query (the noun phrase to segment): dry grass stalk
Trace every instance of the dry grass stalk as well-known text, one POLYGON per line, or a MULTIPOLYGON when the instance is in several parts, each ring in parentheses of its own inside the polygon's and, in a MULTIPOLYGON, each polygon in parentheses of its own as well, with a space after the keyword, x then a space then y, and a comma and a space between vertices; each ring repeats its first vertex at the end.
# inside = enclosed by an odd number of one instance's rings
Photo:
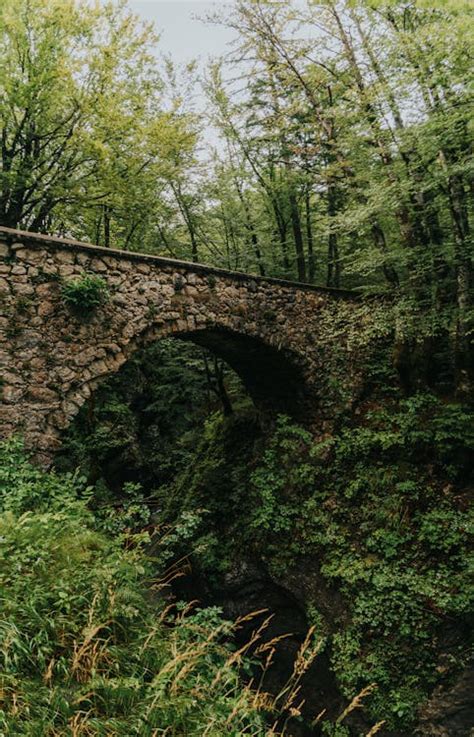
POLYGON ((20 710, 19 701, 16 693, 14 691, 12 694, 12 707, 11 711, 12 715, 14 715, 18 714, 20 710))
MULTIPOLYGON (((90 712, 77 712, 68 722, 71 737, 96 737, 97 732, 86 723, 90 712)), ((111 732, 109 737, 113 737, 111 732)))
MULTIPOLYGON (((264 614, 268 612, 268 608, 262 608, 264 609, 255 610, 245 615, 241 615, 241 616, 237 618, 234 624, 235 629, 237 629, 243 624, 254 619, 259 615, 264 614)), ((270 619, 271 618, 275 615, 271 615, 270 619)))
POLYGON ((188 674, 192 672, 197 666, 201 658, 205 655, 207 648, 207 643, 202 643, 193 650, 187 650, 188 656, 184 664, 173 678, 169 689, 170 693, 176 695, 180 686, 180 682, 184 680, 188 674))
POLYGON ((273 654, 275 651, 275 646, 281 642, 282 640, 286 639, 291 636, 291 633, 286 633, 275 637, 271 640, 260 645, 259 645, 255 651, 255 654, 258 655, 262 654, 270 650, 273 654))
POLYGON ((188 554, 172 564, 160 577, 149 582, 149 588, 152 590, 157 591, 170 585, 170 583, 176 579, 191 574, 191 567, 188 554))
MULTIPOLYGON (((240 664, 243 657, 248 651, 261 637, 274 615, 269 615, 257 629, 253 631, 249 640, 243 646, 233 653, 229 655, 224 664, 217 672, 211 684, 211 689, 215 687, 222 677, 223 673, 228 672, 229 667, 237 663, 240 664)), ((233 626, 234 630, 238 629, 244 623, 250 621, 261 614, 265 613, 267 609, 263 609, 252 612, 237 619, 233 626)))
MULTIPOLYGON (((111 620, 98 624, 94 624, 95 612, 99 594, 97 593, 93 598, 88 612, 87 625, 83 628, 84 638, 81 644, 75 641, 73 643, 73 652, 71 668, 71 673, 80 682, 85 682, 91 677, 92 671, 97 671, 99 662, 107 660, 106 649, 108 640, 94 641, 98 633, 103 629, 109 626, 113 622, 111 620)), ((108 590, 109 602, 109 610, 113 609, 115 601, 115 592, 110 586, 108 590)), ((47 676, 48 670, 44 676, 47 676)))
POLYGON ((88 635, 80 646, 75 641, 73 644, 73 654, 71 668, 71 673, 79 683, 86 683, 91 677, 93 672, 99 671, 99 664, 103 664, 109 661, 107 654, 107 649, 108 639, 103 641, 94 641, 93 639, 105 625, 97 625, 88 635))
POLYGON ((323 643, 322 639, 311 649, 311 640, 315 630, 314 626, 309 629, 304 641, 299 650, 294 665, 292 674, 283 688, 275 698, 275 705, 285 697, 282 708, 286 709, 290 708, 299 692, 299 683, 302 677, 310 667, 321 650, 323 643))
POLYGON ((376 684, 370 684, 363 689, 354 697, 350 703, 342 713, 336 720, 336 724, 340 724, 353 710, 362 706, 362 700, 376 689, 376 684))
POLYGON ((236 662, 240 662, 242 658, 254 644, 260 640, 264 631, 269 625, 273 615, 271 615, 265 619, 263 623, 255 630, 252 633, 249 640, 235 652, 230 655, 225 664, 229 666, 236 662))
POLYGON ((258 691, 261 690, 265 676, 267 672, 273 661, 273 658, 275 654, 275 650, 273 647, 268 654, 266 659, 262 667, 262 671, 260 677, 258 686, 256 690, 258 691))
POLYGON ((271 712, 273 709, 273 698, 271 694, 262 690, 257 690, 253 692, 250 691, 251 701, 251 705, 255 710, 262 711, 271 712))
POLYGON ((326 714, 327 709, 325 708, 323 709, 322 709, 320 713, 316 716, 314 720, 312 720, 311 725, 312 727, 317 725, 325 714, 326 714))
POLYGON ((378 733, 385 723, 385 719, 375 724, 367 734, 366 737, 372 737, 377 733, 378 733))
POLYGON ((18 696, 14 690, 7 688, 9 689, 0 688, 0 706, 3 711, 9 711, 7 712, 14 716, 19 713, 21 709, 21 705, 18 696))
POLYGON ((49 685, 52 679, 53 674, 53 670, 55 662, 56 662, 54 657, 52 657, 48 665, 44 674, 43 675, 43 680, 46 685, 49 685))
POLYGON ((150 643, 155 637, 159 631, 160 627, 153 627, 143 642, 139 650, 140 656, 147 649, 150 643))

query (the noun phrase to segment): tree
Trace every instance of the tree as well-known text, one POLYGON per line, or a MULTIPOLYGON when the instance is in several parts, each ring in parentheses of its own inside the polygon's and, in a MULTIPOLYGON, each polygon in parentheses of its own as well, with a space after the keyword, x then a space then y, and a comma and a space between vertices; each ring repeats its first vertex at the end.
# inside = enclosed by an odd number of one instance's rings
POLYGON ((164 110, 161 95, 162 85, 151 50, 158 39, 150 26, 142 26, 134 15, 127 11, 123 2, 92 5, 85 0, 6 0, 0 10, 0 123, 1 127, 0 220, 3 225, 87 237, 106 246, 114 244, 128 247, 151 226, 153 203, 170 160, 194 143, 185 120, 164 110))
POLYGON ((227 82, 226 125, 250 163, 250 177, 267 191, 287 250, 291 228, 299 279, 309 272, 314 279, 314 261, 326 266, 328 286, 355 286, 392 292, 404 312, 402 341, 406 352, 416 350, 424 358, 423 381, 439 382, 438 355, 445 377, 454 371, 459 392, 472 383, 472 303, 473 281, 472 250, 472 146, 468 86, 472 71, 468 65, 472 12, 467 8, 452 10, 430 9, 401 2, 374 5, 336 0, 291 4, 241 0, 223 21, 238 33, 240 58, 246 61, 247 88, 244 93, 227 82), (306 243, 303 238, 302 222, 306 222, 306 243), (326 252, 320 250, 324 239, 327 244, 326 252))

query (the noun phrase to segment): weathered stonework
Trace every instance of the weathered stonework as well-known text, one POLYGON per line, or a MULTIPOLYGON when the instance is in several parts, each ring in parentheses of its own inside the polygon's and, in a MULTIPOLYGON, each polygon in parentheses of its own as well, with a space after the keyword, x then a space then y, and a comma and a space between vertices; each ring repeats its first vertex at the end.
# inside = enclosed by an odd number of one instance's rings
POLYGON ((324 369, 324 354, 317 350, 321 315, 336 302, 347 303, 355 298, 350 293, 241 274, 189 263, 101 248, 81 243, 0 228, 0 366, 3 389, 3 401, 0 417, 0 434, 23 433, 28 445, 45 458, 49 458, 60 444, 61 433, 101 381, 117 371, 135 351, 158 339, 171 336, 187 339, 212 349, 237 370, 258 405, 275 410, 304 411, 309 396, 317 396, 317 378, 324 369), (88 320, 80 320, 71 313, 61 297, 61 283, 86 272, 98 274, 106 280, 110 291, 110 301, 88 320))

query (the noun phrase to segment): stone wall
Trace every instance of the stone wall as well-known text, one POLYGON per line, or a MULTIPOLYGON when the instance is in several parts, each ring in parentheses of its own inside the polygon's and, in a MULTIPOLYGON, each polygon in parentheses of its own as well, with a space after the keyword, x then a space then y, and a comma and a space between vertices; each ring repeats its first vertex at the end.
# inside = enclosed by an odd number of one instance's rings
POLYGON ((3 397, 0 419, 0 434, 23 433, 28 444, 47 461, 60 444, 62 432, 100 382, 118 370, 133 352, 155 340, 170 336, 180 337, 208 347, 227 360, 240 375, 258 405, 268 409, 304 413, 317 394, 318 376, 324 369, 324 355, 317 350, 320 317, 335 302, 352 302, 354 296, 349 293, 242 274, 189 263, 95 247, 86 244, 0 228, 0 292, 2 308, 0 322, 0 363, 3 397), (75 317, 61 298, 61 284, 86 272, 100 275, 108 284, 111 299, 88 320, 75 317))

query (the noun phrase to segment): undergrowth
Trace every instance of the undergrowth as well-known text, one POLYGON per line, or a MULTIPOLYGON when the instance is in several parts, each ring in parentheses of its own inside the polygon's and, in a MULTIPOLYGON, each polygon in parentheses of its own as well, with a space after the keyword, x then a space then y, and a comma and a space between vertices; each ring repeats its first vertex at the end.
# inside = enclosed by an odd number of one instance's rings
POLYGON ((92 490, 73 475, 44 473, 28 464, 17 442, 10 442, 1 446, 0 583, 0 734, 36 737, 40 735, 186 735, 194 736, 249 735, 272 734, 266 727, 262 698, 243 686, 238 676, 243 654, 234 652, 228 643, 233 626, 223 620, 217 609, 173 612, 159 596, 160 585, 152 575, 154 567, 143 551, 148 535, 108 535, 87 507, 92 490), (153 604, 145 592, 145 585, 154 590, 153 604))
POLYGON ((109 293, 106 281, 102 277, 92 274, 85 273, 81 276, 70 280, 64 283, 61 291, 63 300, 75 315, 83 317, 91 315, 97 308, 106 303, 109 299, 109 293))
POLYGON ((368 700, 373 718, 386 720, 389 728, 408 733, 416 721, 418 710, 435 685, 455 677, 469 658, 473 599, 471 546, 472 518, 469 502, 472 498, 474 434, 473 414, 466 405, 444 402, 426 393, 403 400, 366 407, 352 427, 346 424, 332 434, 317 437, 281 416, 272 435, 251 440, 252 431, 248 424, 216 418, 209 422, 194 463, 178 477, 172 489, 167 489, 168 517, 183 525, 183 538, 195 551, 194 559, 218 590, 220 577, 240 559, 260 560, 275 581, 291 590, 317 592, 306 596, 307 615, 324 639, 340 688, 349 699, 370 683, 378 684, 368 700))
MULTIPOLYGON (((286 720, 300 716, 299 682, 322 648, 311 627, 297 655, 292 674, 279 694, 271 696, 252 682, 248 650, 255 647, 267 665, 272 660, 275 642, 258 643, 269 619, 255 626, 248 642, 239 648, 232 644, 233 633, 260 613, 250 614, 233 623, 224 620, 218 607, 201 608, 170 602, 164 574, 158 579, 156 575, 169 551, 160 558, 160 544, 153 559, 148 554, 151 531, 132 532, 140 523, 139 515, 131 525, 130 508, 124 505, 122 518, 117 509, 113 517, 92 511, 94 491, 79 474, 45 472, 31 465, 18 440, 0 443, 0 734, 13 737, 66 736, 214 737, 231 736, 275 737, 286 734, 286 720)), ((330 734, 341 735, 340 724, 365 695, 361 693, 339 718, 330 734)))

